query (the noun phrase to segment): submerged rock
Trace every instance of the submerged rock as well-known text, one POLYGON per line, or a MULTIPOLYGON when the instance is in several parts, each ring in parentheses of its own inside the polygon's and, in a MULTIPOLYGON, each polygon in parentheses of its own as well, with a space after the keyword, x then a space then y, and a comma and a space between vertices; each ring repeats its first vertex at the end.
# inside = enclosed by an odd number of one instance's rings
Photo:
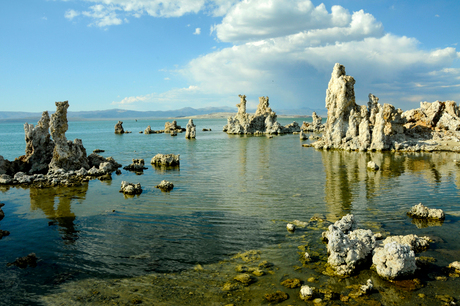
POLYGON ((290 296, 286 293, 281 291, 277 291, 274 293, 268 293, 264 295, 265 300, 269 302, 270 303, 280 303, 288 299, 289 297, 290 296))
POLYGON ((156 154, 151 160, 151 164, 158 165, 171 166, 175 166, 180 164, 180 155, 168 154, 156 154))
POLYGON ((256 279, 252 276, 246 273, 242 273, 234 277, 234 281, 235 280, 241 283, 245 286, 247 286, 256 281, 256 279))
POLYGON ((192 139, 196 138, 196 128, 195 124, 194 124, 192 119, 189 119, 189 121, 186 126, 186 131, 185 138, 188 139, 192 139))
POLYGON ((415 272, 416 266, 415 253, 408 244, 401 244, 394 241, 383 246, 385 247, 375 248, 372 261, 375 266, 377 273, 382 277, 386 279, 393 279, 411 275, 415 272))
POLYGON ((281 282, 281 285, 285 287, 293 289, 294 288, 300 287, 302 282, 301 281, 300 279, 295 278, 293 279, 287 279, 281 282))
POLYGON ((118 122, 115 126, 115 134, 124 134, 125 132, 123 127, 123 123, 122 121, 118 121, 118 122))
POLYGON ((432 103, 421 102, 419 109, 411 110, 404 112, 389 104, 380 104, 376 96, 369 94, 369 101, 367 107, 364 105, 360 106, 356 104, 354 89, 355 80, 350 76, 346 75, 344 66, 337 63, 333 69, 326 93, 326 106, 328 113, 323 138, 313 144, 316 149, 336 149, 364 151, 368 150, 427 151, 437 151, 441 150, 460 151, 460 146, 448 146, 447 142, 452 139, 460 139, 460 124, 459 109, 454 101, 441 102, 437 101, 432 103))
POLYGON ((269 106, 269 97, 259 97, 259 104, 255 114, 253 115, 246 113, 246 95, 239 95, 240 99, 240 103, 236 105, 238 108, 238 113, 234 116, 228 118, 227 125, 224 126, 223 131, 229 134, 251 134, 255 135, 264 134, 282 134, 287 133, 300 132, 300 126, 295 122, 284 127, 277 122, 277 115, 269 106))
POLYGON ((420 218, 435 219, 443 220, 445 219, 445 215, 442 209, 431 209, 425 206, 421 203, 419 203, 411 208, 411 209, 407 214, 412 217, 416 218, 420 218))
POLYGON ((31 253, 28 255, 23 257, 17 258, 14 262, 10 263, 7 264, 8 267, 13 265, 23 269, 29 267, 27 266, 34 268, 37 266, 37 261, 38 259, 35 253, 31 253))

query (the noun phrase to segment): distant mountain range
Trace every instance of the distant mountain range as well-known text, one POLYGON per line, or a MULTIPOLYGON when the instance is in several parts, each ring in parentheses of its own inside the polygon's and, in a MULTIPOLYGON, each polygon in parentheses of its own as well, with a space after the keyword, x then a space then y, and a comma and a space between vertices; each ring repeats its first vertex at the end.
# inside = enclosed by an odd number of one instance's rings
MULTIPOLYGON (((95 111, 82 111, 76 112, 68 111, 68 120, 85 120, 108 119, 115 119, 119 120, 124 119, 161 118, 170 118, 196 116, 217 113, 237 113, 237 109, 234 107, 211 107, 194 109, 196 108, 187 107, 176 110, 162 111, 136 111, 119 109, 115 109, 95 111)), ((0 111, 0 120, 5 121, 28 120, 37 120, 41 117, 42 113, 34 112, 20 112, 0 111)), ((302 109, 276 110, 277 115, 310 116, 315 110, 319 116, 326 116, 326 109, 320 109, 300 108, 302 109)), ((248 109, 247 113, 255 113, 255 110, 248 109)), ((50 115, 55 111, 49 111, 50 115)))

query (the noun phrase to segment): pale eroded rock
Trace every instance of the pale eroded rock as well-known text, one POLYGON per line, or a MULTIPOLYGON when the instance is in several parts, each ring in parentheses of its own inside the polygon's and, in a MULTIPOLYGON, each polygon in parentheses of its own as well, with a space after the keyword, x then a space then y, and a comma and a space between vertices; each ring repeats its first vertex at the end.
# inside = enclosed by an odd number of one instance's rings
POLYGON ((377 273, 382 277, 386 279, 392 279, 412 275, 416 269, 416 264, 414 250, 413 252, 408 244, 400 244, 394 241, 383 246, 385 247, 375 249, 372 261, 376 268, 377 273))
POLYGON ((195 139, 196 137, 196 128, 195 124, 194 124, 192 119, 189 119, 189 121, 186 126, 186 131, 185 138, 188 139, 195 139))
POLYGON ((443 220, 445 219, 445 215, 442 209, 431 209, 425 206, 421 203, 419 203, 411 208, 411 209, 407 214, 412 217, 419 218, 438 219, 443 220))

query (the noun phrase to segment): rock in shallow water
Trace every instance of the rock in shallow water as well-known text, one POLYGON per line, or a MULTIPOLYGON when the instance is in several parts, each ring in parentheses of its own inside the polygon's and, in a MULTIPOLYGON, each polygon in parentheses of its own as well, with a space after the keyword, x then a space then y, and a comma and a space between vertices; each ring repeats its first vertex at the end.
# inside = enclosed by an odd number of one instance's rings
POLYGON ((372 261, 376 268, 377 273, 382 277, 386 279, 394 279, 413 274, 416 269, 416 264, 414 250, 413 252, 408 244, 400 244, 394 241, 387 244, 382 248, 375 248, 372 261))
POLYGON ((154 187, 161 189, 163 191, 169 191, 173 189, 174 188, 174 184, 165 180, 162 180, 160 184, 154 187))
POLYGON ((422 218, 435 219, 443 220, 445 219, 445 215, 442 209, 431 209, 425 206, 421 203, 419 203, 411 208, 411 209, 407 214, 412 217, 418 218, 422 218))
POLYGON ((120 192, 131 195, 137 194, 141 194, 142 192, 141 184, 139 183, 135 184, 124 181, 121 182, 121 187, 120 192))

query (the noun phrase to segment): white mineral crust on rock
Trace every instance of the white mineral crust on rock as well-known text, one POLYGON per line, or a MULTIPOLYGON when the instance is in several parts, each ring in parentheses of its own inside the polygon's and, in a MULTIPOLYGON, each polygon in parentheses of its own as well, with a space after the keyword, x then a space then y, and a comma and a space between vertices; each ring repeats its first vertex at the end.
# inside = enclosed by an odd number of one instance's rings
POLYGON ((352 77, 346 75, 344 66, 337 63, 333 69, 326 93, 326 106, 328 113, 323 138, 312 145, 318 149, 336 149, 365 151, 370 150, 430 151, 442 150, 459 151, 460 146, 449 146, 443 142, 460 138, 460 113, 459 109, 454 101, 420 102, 420 108, 404 112, 389 104, 380 104, 376 96, 369 94, 369 101, 367 106, 360 106, 355 103, 354 85, 355 81, 352 77))
POLYGON ((173 189, 174 188, 174 184, 168 181, 164 180, 162 180, 159 185, 158 185, 154 187, 158 188, 162 190, 169 191, 173 189))
POLYGON ((315 288, 312 288, 307 285, 302 285, 300 291, 300 298, 305 301, 313 298, 314 291, 313 289, 315 288))
POLYGON ((365 294, 367 294, 371 292, 373 288, 373 284, 371 279, 368 279, 366 285, 362 285, 360 288, 361 291, 365 294))
POLYGON ((425 206, 421 203, 419 203, 411 208, 411 209, 408 213, 409 216, 419 218, 438 219, 443 220, 445 217, 443 210, 439 209, 431 209, 425 206))
POLYGON ((194 124, 192 119, 189 119, 189 121, 186 126, 186 131, 185 138, 188 139, 192 139, 196 138, 196 128, 195 124, 194 124))
POLYGON ((290 231, 295 231, 295 225, 291 223, 288 223, 286 226, 287 230, 290 231))
POLYGON ((334 224, 329 226, 328 231, 323 233, 323 238, 328 239, 327 250, 329 255, 328 262, 338 275, 348 275, 352 273, 358 265, 365 261, 372 252, 376 245, 376 239, 371 230, 358 229, 353 230, 356 226, 353 215, 348 214, 334 224))
POLYGON ((394 241, 381 248, 375 248, 372 261, 376 268, 377 273, 382 277, 386 279, 394 279, 403 276, 411 275, 415 272, 416 268, 415 256, 414 251, 413 252, 408 244, 400 244, 394 241))
POLYGON ((158 165, 172 166, 179 165, 180 163, 180 155, 168 154, 158 154, 154 156, 151 161, 151 164, 158 165))
POLYGON ((429 248, 430 238, 428 237, 417 237, 419 236, 413 234, 409 234, 409 235, 390 236, 388 237, 384 240, 382 242, 383 245, 389 244, 393 242, 396 242, 400 244, 407 244, 415 253, 419 253, 429 248))
POLYGON ((295 122, 292 123, 283 127, 277 121, 277 115, 269 106, 269 97, 259 97, 259 103, 255 114, 253 115, 246 113, 246 95, 239 95, 240 99, 240 103, 236 105, 238 108, 238 112, 235 116, 227 118, 227 125, 224 126, 223 131, 229 134, 282 134, 287 133, 300 132, 300 126, 295 122))
POLYGON ((55 143, 52 160, 49 165, 49 169, 56 169, 58 168, 66 170, 77 170, 83 167, 88 169, 89 167, 86 151, 80 139, 76 139, 72 142, 67 140, 65 133, 68 129, 67 114, 67 109, 69 106, 68 101, 56 102, 56 112, 51 116, 50 129, 50 133, 55 143))
POLYGON ((369 161, 367 165, 367 168, 371 170, 375 171, 379 170, 379 166, 373 161, 369 161))
POLYGON ((142 193, 142 189, 140 183, 135 184, 124 181, 121 182, 121 187, 120 192, 127 194, 133 195, 134 194, 138 194, 142 193))

